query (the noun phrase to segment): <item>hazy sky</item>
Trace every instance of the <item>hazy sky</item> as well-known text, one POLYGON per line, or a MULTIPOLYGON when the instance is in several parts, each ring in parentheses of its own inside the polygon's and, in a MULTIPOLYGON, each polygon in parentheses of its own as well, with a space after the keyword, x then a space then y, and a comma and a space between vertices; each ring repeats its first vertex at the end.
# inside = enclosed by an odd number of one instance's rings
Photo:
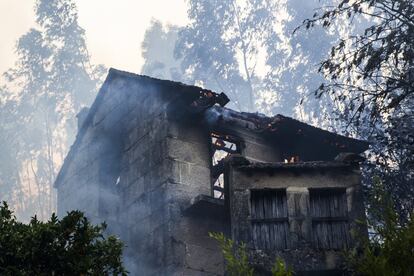
MULTIPOLYGON (((85 29, 88 47, 93 63, 102 63, 106 66, 135 72, 139 71, 143 62, 140 52, 140 46, 146 29, 149 25, 152 18, 158 19, 165 23, 184 25, 187 21, 185 0, 76 0, 78 6, 80 26, 85 29)), ((14 47, 17 39, 34 25, 34 0, 0 0, 0 74, 13 65, 15 60, 14 47)))

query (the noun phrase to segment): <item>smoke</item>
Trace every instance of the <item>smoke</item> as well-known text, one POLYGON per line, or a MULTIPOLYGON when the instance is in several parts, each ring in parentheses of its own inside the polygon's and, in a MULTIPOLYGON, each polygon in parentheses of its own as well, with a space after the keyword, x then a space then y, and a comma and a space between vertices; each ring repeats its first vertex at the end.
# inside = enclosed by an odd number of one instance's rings
POLYGON ((132 275, 146 275, 155 268, 153 252, 147 252, 157 242, 152 238, 153 233, 149 230, 160 218, 159 214, 166 204, 163 193, 156 194, 162 183, 162 166, 166 156, 164 144, 161 140, 166 140, 167 130, 165 125, 167 105, 165 99, 161 99, 159 95, 171 95, 169 88, 150 84, 154 81, 146 78, 131 79, 131 74, 114 70, 109 73, 108 79, 86 117, 83 110, 78 119, 84 121, 70 152, 57 183, 58 191, 58 208, 60 216, 73 209, 82 210, 95 224, 104 222, 108 225, 107 234, 115 234, 125 243, 123 262, 132 275))
POLYGON ((223 118, 224 116, 229 117, 229 113, 226 109, 222 109, 221 112, 217 109, 219 108, 211 107, 204 112, 204 118, 205 122, 209 125, 215 125, 224 119, 223 118))

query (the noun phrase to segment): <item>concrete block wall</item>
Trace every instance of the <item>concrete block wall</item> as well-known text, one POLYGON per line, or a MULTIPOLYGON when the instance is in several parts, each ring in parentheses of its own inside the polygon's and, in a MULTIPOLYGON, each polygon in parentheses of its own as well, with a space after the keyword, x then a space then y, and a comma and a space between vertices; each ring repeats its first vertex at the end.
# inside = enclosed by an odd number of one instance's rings
MULTIPOLYGON (((95 223, 107 221, 109 232, 118 234, 126 243, 129 251, 135 252, 144 240, 148 246, 142 251, 144 255, 153 246, 155 257, 148 256, 152 259, 162 259, 158 256, 164 254, 162 247, 156 250, 160 240, 153 237, 163 237, 163 228, 161 224, 165 215, 165 184, 167 180, 167 173, 173 165, 165 161, 166 149, 166 122, 165 103, 158 98, 159 94, 156 88, 129 81, 125 79, 115 79, 106 87, 100 104, 86 128, 82 130, 82 136, 78 137, 76 149, 58 186, 58 211, 61 216, 67 211, 75 209, 83 210, 95 223), (119 184, 115 186, 118 176, 120 179, 119 184)), ((135 261, 127 261, 134 265, 135 261)))
MULTIPOLYGON (((119 102, 123 109, 122 122, 118 122, 105 112, 103 120, 95 119, 108 130, 114 123, 122 125, 121 135, 123 140, 123 147, 121 157, 121 165, 120 182, 117 188, 120 203, 117 223, 121 224, 119 233, 127 245, 126 256, 127 264, 137 273, 144 275, 194 275, 198 273, 208 275, 220 275, 223 269, 221 254, 215 242, 208 237, 208 231, 223 231, 222 222, 200 220, 196 223, 193 218, 184 216, 183 211, 188 208, 192 199, 200 194, 210 194, 210 168, 209 137, 200 126, 192 124, 180 124, 168 118, 167 111, 169 104, 169 96, 155 87, 142 87, 138 84, 128 86, 120 81, 111 86, 113 93, 128 95, 125 101, 114 99, 114 103, 119 102), (203 258, 199 258, 194 254, 200 254, 204 249, 203 258)), ((119 112, 117 107, 108 107, 106 112, 119 112)))
POLYGON ((183 215, 185 209, 189 207, 192 199, 201 194, 207 195, 211 195, 210 184, 211 180, 210 175, 210 167, 211 163, 210 150, 210 139, 209 132, 204 130, 203 127, 195 124, 187 124, 171 123, 169 136, 167 140, 168 150, 168 156, 171 160, 173 164, 173 168, 171 176, 171 184, 168 190, 168 199, 170 219, 168 229, 170 237, 170 242, 169 244, 171 252, 180 252, 167 262, 168 268, 167 275, 223 275, 224 271, 222 254, 215 241, 208 236, 208 232, 225 232, 227 225, 222 221, 212 218, 187 216, 183 215))
POLYGON ((99 173, 100 169, 100 159, 104 150, 100 144, 99 146, 98 138, 95 134, 93 129, 88 129, 86 134, 83 138, 81 144, 68 167, 65 175, 57 189, 58 189, 58 215, 61 216, 65 215, 69 210, 80 210, 86 213, 93 222, 100 222, 99 209, 99 185, 100 177, 99 173))
POLYGON ((120 187, 122 218, 124 224, 123 229, 127 229, 126 239, 129 246, 128 252, 131 262, 135 262, 136 268, 147 275, 183 275, 192 271, 192 276, 197 271, 201 273, 212 273, 219 276, 223 269, 221 255, 216 243, 208 237, 208 231, 221 231, 223 227, 221 222, 185 217, 182 212, 190 206, 191 200, 198 195, 210 193, 210 164, 209 141, 200 127, 193 127, 169 121, 165 111, 142 120, 130 120, 131 124, 127 127, 128 140, 124 148, 123 158, 128 165, 123 168, 120 187), (204 248, 204 258, 195 257, 195 254, 201 254, 199 248, 204 248), (214 262, 210 260, 215 257, 214 262))
POLYGON ((121 93, 125 91, 116 91, 120 86, 124 86, 125 82, 115 82, 114 86, 108 87, 101 104, 88 125, 79 131, 74 151, 71 156, 71 160, 65 160, 67 167, 65 172, 57 187, 58 191, 58 214, 63 215, 68 211, 76 209, 83 211, 95 222, 102 222, 102 202, 101 197, 114 193, 113 189, 106 191, 106 186, 117 180, 109 179, 105 179, 110 172, 116 167, 122 167, 122 164, 115 163, 114 159, 124 142, 124 139, 121 134, 123 127, 123 117, 126 113, 123 100, 126 95, 121 93), (113 162, 117 166, 112 166, 113 162))
POLYGON ((168 102, 161 100, 162 96, 157 88, 152 86, 143 87, 137 84, 126 100, 127 113, 123 118, 125 126, 122 135, 126 138, 122 151, 122 167, 118 192, 120 199, 120 208, 119 219, 122 230, 121 237, 126 243, 125 257, 126 263, 133 274, 140 275, 162 275, 166 256, 166 223, 168 215, 166 205, 166 199, 169 175, 173 164, 167 159, 167 137, 168 133, 167 112, 168 102))

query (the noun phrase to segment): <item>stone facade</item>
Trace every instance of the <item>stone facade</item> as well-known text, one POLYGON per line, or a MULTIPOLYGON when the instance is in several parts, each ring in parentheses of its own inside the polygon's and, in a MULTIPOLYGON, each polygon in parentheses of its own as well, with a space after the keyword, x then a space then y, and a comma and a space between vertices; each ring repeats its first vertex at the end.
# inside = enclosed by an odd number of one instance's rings
MULTIPOLYGON (((108 231, 119 235, 126 244, 125 261, 133 275, 224 275, 224 261, 216 242, 208 237, 208 232, 223 232, 235 239, 250 242, 248 198, 250 189, 283 188, 288 190, 288 198, 298 197, 304 222, 302 226, 298 226, 298 219, 289 215, 288 221, 290 231, 303 234, 305 241, 309 241, 311 219, 307 214, 308 187, 345 187, 346 191, 350 221, 364 212, 358 192, 359 175, 357 167, 350 169, 345 165, 329 169, 316 166, 311 170, 282 170, 268 167, 265 171, 251 164, 279 164, 292 156, 301 156, 304 161, 331 160, 341 151, 360 153, 366 149, 365 143, 326 132, 285 117, 268 118, 257 114, 239 113, 219 106, 226 104, 226 97, 207 90, 169 81, 163 81, 111 69, 108 76, 87 116, 82 115, 82 122, 76 140, 67 157, 55 183, 58 193, 58 215, 73 209, 83 210, 94 222, 107 221, 108 231), (224 181, 221 198, 216 198, 212 177, 215 167, 211 161, 216 148, 212 148, 212 132, 235 136, 239 154, 250 164, 248 169, 224 158, 224 181), (318 150, 305 145, 313 139, 321 141, 318 150), (283 139, 295 131, 296 139, 283 139), (236 191, 244 190, 242 197, 236 191)), ((287 259, 299 270, 325 270, 340 268, 335 256, 320 250, 315 252, 326 255, 300 264, 294 260, 294 253, 287 259)), ((292 243, 288 250, 301 249, 301 254, 313 247, 311 243, 304 246, 292 243)), ((251 258, 257 259, 261 251, 257 249, 251 258)), ((256 263, 266 270, 267 264, 256 263)))
POLYGON ((342 249, 351 247, 355 245, 350 233, 351 229, 363 235, 367 232, 356 221, 361 221, 365 218, 360 189, 360 175, 358 167, 354 164, 347 164, 336 162, 314 162, 269 164, 263 163, 253 163, 243 158, 235 157, 229 163, 227 170, 229 189, 230 209, 238 212, 231 212, 232 238, 247 243, 252 258, 257 266, 270 270, 277 256, 281 257, 291 265, 296 273, 315 272, 316 276, 322 272, 341 275, 341 270, 343 263, 342 249), (285 194, 285 214, 276 214, 275 219, 268 215, 259 224, 262 228, 258 230, 254 229, 258 222, 255 217, 253 192, 264 191, 267 195, 273 191, 285 194), (343 213, 335 217, 327 212, 328 208, 340 210, 341 199, 335 198, 324 207, 323 213, 315 214, 314 197, 318 196, 318 192, 322 193, 322 198, 338 193, 343 195, 342 207, 343 213), (270 242, 265 239, 265 243, 256 241, 261 235, 268 235, 272 239, 272 234, 282 236, 287 240, 285 245, 266 250, 270 242), (327 240, 319 240, 318 234, 325 234, 330 234, 327 240), (275 227, 285 224, 287 229, 275 227), (318 233, 319 230, 327 230, 327 233, 318 233))

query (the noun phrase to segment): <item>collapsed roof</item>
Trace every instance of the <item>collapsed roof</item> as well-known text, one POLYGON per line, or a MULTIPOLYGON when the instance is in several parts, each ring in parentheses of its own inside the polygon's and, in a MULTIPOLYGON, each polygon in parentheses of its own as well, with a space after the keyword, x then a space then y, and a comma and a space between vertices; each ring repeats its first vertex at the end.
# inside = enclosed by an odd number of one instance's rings
POLYGON ((213 106, 207 112, 214 117, 215 126, 222 129, 230 134, 236 128, 243 129, 259 134, 265 139, 278 145, 285 157, 299 156, 301 161, 317 161, 312 159, 315 155, 320 157, 319 161, 324 161, 333 160, 340 152, 350 152, 359 154, 368 149, 369 144, 365 141, 351 138, 321 129, 289 117, 278 114, 272 117, 269 117, 262 114, 254 113, 239 112, 226 108, 218 106, 213 106))

